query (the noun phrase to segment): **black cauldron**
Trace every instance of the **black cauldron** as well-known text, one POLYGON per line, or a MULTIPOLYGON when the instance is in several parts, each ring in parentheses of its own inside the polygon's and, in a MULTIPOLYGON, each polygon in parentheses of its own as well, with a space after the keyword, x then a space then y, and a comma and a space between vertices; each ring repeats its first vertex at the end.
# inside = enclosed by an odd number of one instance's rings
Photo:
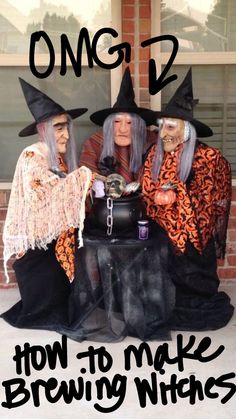
MULTIPOLYGON (((137 228, 137 221, 146 218, 146 214, 145 205, 142 199, 142 194, 138 193, 134 194, 118 198, 113 200, 112 216, 113 220, 112 233, 121 233, 125 231, 131 231, 137 228)), ((94 202, 90 216, 90 219, 93 223, 96 228, 106 232, 108 227, 107 224, 107 218, 109 214, 109 211, 107 207, 107 197, 103 197, 101 198, 94 198, 94 202)))

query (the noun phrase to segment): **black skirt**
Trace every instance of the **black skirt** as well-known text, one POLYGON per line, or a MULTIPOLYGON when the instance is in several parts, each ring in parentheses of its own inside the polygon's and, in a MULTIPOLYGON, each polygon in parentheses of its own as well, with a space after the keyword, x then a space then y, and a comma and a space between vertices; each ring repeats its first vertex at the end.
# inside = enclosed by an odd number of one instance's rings
POLYGON ((40 328, 44 329, 55 330, 58 324, 67 322, 68 300, 70 292, 70 285, 65 273, 57 261, 55 255, 55 242, 49 245, 47 250, 40 249, 28 250, 26 254, 21 258, 16 260, 13 265, 19 289, 21 300, 6 312, 0 316, 15 327, 24 328, 40 328))
POLYGON ((176 254, 173 250, 169 266, 171 277, 176 289, 176 296, 175 309, 171 321, 171 330, 188 330, 195 331, 214 330, 223 327, 228 323, 232 316, 235 308, 230 304, 230 299, 226 293, 218 291, 219 283, 219 279, 217 273, 217 262, 215 248, 213 239, 209 241, 202 254, 199 253, 189 241, 187 244, 186 252, 182 255, 176 254))

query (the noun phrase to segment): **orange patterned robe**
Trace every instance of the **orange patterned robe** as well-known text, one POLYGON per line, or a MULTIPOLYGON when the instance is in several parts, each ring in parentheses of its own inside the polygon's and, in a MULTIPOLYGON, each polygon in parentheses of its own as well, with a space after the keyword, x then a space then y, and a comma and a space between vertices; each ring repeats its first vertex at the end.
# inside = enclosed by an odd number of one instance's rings
POLYGON ((151 149, 145 163, 142 184, 142 189, 147 207, 147 212, 148 216, 157 222, 167 233, 175 248, 184 253, 187 241, 190 241, 200 254, 206 246, 210 238, 214 236, 216 244, 217 254, 218 257, 223 257, 225 252, 226 235, 229 211, 231 199, 231 172, 229 163, 222 155, 220 151, 199 142, 194 155, 194 159, 192 167, 191 179, 185 183, 178 179, 177 170, 178 161, 181 150, 179 146, 173 154, 169 153, 165 153, 163 162, 158 179, 156 181, 152 179, 152 171, 153 161, 156 150, 156 144, 151 149), (163 205, 156 205, 154 199, 155 192, 159 187, 168 182, 173 182, 176 186, 177 199, 173 204, 163 205))

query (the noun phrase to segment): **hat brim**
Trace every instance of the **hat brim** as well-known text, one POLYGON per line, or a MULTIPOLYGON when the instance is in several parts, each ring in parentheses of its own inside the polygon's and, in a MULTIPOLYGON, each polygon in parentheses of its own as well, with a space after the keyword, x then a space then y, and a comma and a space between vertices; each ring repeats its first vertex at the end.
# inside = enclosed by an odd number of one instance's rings
POLYGON ((160 111, 162 112, 154 111, 153 118, 153 125, 154 125, 158 126, 158 122, 157 120, 164 117, 167 118, 173 118, 180 119, 188 121, 195 127, 198 137, 209 137, 213 135, 213 132, 211 128, 205 124, 194 118, 189 115, 175 109, 174 111, 160 111), (155 121, 154 123, 154 119, 155 117, 155 121))
MULTIPOLYGON (((74 109, 68 110, 63 110, 60 112, 55 112, 55 114, 50 115, 50 118, 52 118, 58 115, 64 114, 65 113, 70 115, 72 119, 74 119, 82 115, 87 112, 88 108, 78 108, 74 109)), ((41 122, 45 121, 45 119, 41 120, 39 120, 34 122, 27 126, 19 132, 18 136, 20 137, 24 137, 33 135, 37 134, 37 124, 41 122)))
POLYGON ((145 121, 146 125, 151 125, 153 120, 152 111, 146 108, 136 107, 138 108, 132 107, 119 107, 115 108, 109 108, 103 109, 99 111, 94 112, 90 117, 91 121, 97 125, 102 126, 106 118, 110 115, 116 113, 123 113, 136 114, 140 116, 145 121))

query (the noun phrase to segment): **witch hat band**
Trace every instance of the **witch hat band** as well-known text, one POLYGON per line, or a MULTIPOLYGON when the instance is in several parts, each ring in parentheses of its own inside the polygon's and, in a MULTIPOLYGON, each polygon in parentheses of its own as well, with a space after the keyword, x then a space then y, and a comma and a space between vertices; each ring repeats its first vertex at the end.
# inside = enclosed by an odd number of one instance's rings
POLYGON ((151 124, 152 113, 149 113, 149 109, 138 107, 134 100, 135 96, 132 81, 129 67, 126 67, 121 83, 119 92, 115 103, 113 107, 100 110, 93 113, 90 117, 91 121, 97 125, 102 126, 106 118, 110 115, 114 113, 124 112, 137 114, 144 119, 147 125, 151 124), (144 112, 145 116, 142 116, 144 112))
POLYGON ((29 109, 33 116, 35 121, 20 131, 18 135, 22 137, 33 135, 37 133, 37 124, 50 118, 65 113, 69 114, 73 120, 84 113, 89 109, 85 108, 78 108, 74 109, 66 110, 60 105, 54 101, 45 94, 21 78, 19 78, 20 83, 29 109))
POLYGON ((174 94, 166 106, 164 110, 159 112, 155 112, 155 124, 157 124, 157 119, 164 117, 176 118, 181 119, 188 121, 195 127, 198 137, 208 137, 213 135, 211 128, 194 118, 193 111, 195 106, 198 102, 198 99, 193 99, 192 78, 192 69, 190 68, 183 81, 174 94))

